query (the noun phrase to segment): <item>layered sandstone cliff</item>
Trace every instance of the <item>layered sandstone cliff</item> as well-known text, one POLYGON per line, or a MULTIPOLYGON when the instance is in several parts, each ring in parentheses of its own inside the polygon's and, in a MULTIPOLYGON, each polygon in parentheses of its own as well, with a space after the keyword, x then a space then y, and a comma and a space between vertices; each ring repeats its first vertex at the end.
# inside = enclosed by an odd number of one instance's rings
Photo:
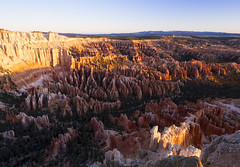
POLYGON ((13 32, 5 30, 0 30, 0 46, 1 64, 4 68, 8 69, 13 72, 17 72, 22 71, 29 69, 41 67, 52 67, 58 64, 67 65, 68 54, 68 50, 63 47, 60 47, 62 43, 69 41, 66 37, 57 35, 59 34, 50 32, 46 34, 39 32, 33 32, 29 33, 21 32, 13 32))

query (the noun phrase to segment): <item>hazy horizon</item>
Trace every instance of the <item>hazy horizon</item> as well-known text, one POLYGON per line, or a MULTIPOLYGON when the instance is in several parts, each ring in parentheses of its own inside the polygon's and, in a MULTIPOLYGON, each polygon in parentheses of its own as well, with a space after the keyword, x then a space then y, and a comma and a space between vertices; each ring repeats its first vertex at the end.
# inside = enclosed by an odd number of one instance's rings
POLYGON ((43 32, 45 33, 50 32, 58 33, 67 34, 77 34, 90 35, 107 34, 126 34, 131 33, 148 32, 172 32, 176 31, 189 32, 204 32, 221 33, 236 34, 240 34, 240 32, 232 32, 216 31, 200 31, 184 30, 165 30, 167 31, 161 30, 145 30, 141 31, 129 32, 115 32, 111 33, 113 32, 101 33, 85 33, 69 32, 63 32, 49 31, 45 31, 35 30, 25 31, 13 30, 0 27, 0 29, 2 29, 15 32, 43 32))
POLYGON ((89 34, 129 33, 147 31, 190 31, 213 32, 240 33, 240 24, 237 19, 240 15, 238 8, 240 6, 240 2, 236 0, 204 0, 200 1, 182 0, 183 1, 175 0, 133 0, 129 1, 125 0, 118 1, 104 0, 100 1, 94 0, 85 1, 69 0, 54 0, 50 1, 44 0, 36 0, 32 1, 28 0, 19 1, 15 0, 9 0, 7 1, 2 1, 1 4, 2 8, 0 12, 0 17, 1 21, 0 28, 1 28, 13 31, 22 31, 27 32, 34 31, 66 33, 89 34))

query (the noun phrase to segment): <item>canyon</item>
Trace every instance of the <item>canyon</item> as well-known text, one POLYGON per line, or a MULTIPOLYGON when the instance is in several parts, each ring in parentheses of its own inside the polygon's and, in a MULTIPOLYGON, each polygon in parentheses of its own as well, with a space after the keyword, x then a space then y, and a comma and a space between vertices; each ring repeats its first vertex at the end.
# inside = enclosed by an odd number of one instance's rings
POLYGON ((59 166, 185 166, 224 166, 235 166, 239 165, 240 99, 240 51, 239 40, 223 40, 178 36, 165 36, 158 39, 125 40, 109 38, 74 38, 61 35, 51 32, 46 33, 38 32, 14 32, 6 30, 0 30, 0 125, 1 147, 3 151, 3 155, 0 160, 0 166, 22 166, 26 165, 59 166))

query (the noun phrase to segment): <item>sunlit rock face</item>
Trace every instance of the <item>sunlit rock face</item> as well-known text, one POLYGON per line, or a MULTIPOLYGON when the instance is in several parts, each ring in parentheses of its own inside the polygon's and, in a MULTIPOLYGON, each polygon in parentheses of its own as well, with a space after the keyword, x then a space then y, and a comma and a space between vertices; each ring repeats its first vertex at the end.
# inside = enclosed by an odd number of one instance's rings
POLYGON ((59 36, 58 34, 49 32, 48 34, 44 34, 40 32, 33 32, 29 33, 19 32, 14 32, 3 30, 1 30, 0 34, 0 39, 1 49, 0 47, 1 63, 4 68, 8 69, 14 72, 22 71, 26 69, 30 69, 38 67, 47 67, 54 66, 57 64, 63 64, 61 65, 67 64, 67 59, 68 51, 62 48, 59 48, 60 42, 67 41, 67 38, 63 36, 59 36))
POLYGON ((189 134, 190 127, 185 125, 185 123, 183 123, 179 128, 174 125, 168 128, 167 129, 166 127, 162 133, 158 132, 158 127, 156 126, 155 125, 151 131, 151 139, 149 149, 157 154, 159 154, 159 158, 160 157, 164 158, 170 155, 179 155, 187 157, 191 156, 195 156, 200 157, 201 151, 201 150, 190 145, 189 137, 190 139, 191 134, 189 134))
MULTIPOLYGON (((118 58, 121 60, 126 60, 129 58, 134 62, 141 66, 154 67, 162 72, 156 75, 164 80, 189 77, 194 78, 211 77, 212 73, 215 73, 219 75, 226 75, 230 69, 235 68, 239 71, 239 66, 235 63, 218 64, 217 65, 213 63, 207 64, 203 62, 194 60, 187 62, 181 62, 165 60, 159 58, 162 54, 169 58, 171 54, 190 52, 196 52, 196 54, 202 54, 210 57, 210 55, 214 57, 213 53, 202 53, 202 49, 196 49, 184 48, 181 44, 172 43, 166 40, 125 40, 127 41, 105 39, 101 38, 97 39, 69 38, 51 32, 47 33, 35 32, 26 33, 22 32, 15 32, 4 30, 0 30, 0 45, 1 43, 0 53, 1 57, 0 62, 4 68, 14 72, 41 67, 53 67, 59 65, 67 69, 71 67, 74 68, 80 64, 89 64, 94 63, 95 56, 104 56, 103 60, 111 60, 118 55, 125 55, 118 58), (163 66, 158 66, 162 64, 166 64, 163 66)), ((216 54, 216 59, 220 56, 228 55, 233 58, 240 54, 237 52, 226 53, 222 51, 221 54, 216 54)), ((140 71, 136 68, 134 72, 129 71, 128 74, 135 75, 140 71)), ((220 52, 219 50, 209 49, 205 52, 220 52)), ((107 67, 112 68, 114 67, 110 63, 107 67)))

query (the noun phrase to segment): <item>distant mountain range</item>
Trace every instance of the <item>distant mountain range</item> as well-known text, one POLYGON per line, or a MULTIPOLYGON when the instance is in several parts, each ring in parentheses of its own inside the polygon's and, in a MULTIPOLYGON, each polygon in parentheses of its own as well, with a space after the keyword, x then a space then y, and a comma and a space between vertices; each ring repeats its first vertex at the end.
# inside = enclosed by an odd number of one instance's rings
POLYGON ((186 36, 191 36, 208 37, 239 37, 240 39, 240 34, 236 33, 215 32, 208 32, 190 31, 145 31, 141 32, 125 33, 119 33, 101 34, 85 34, 67 33, 59 33, 60 35, 75 36, 101 36, 118 37, 146 37, 163 36, 173 35, 186 36))

